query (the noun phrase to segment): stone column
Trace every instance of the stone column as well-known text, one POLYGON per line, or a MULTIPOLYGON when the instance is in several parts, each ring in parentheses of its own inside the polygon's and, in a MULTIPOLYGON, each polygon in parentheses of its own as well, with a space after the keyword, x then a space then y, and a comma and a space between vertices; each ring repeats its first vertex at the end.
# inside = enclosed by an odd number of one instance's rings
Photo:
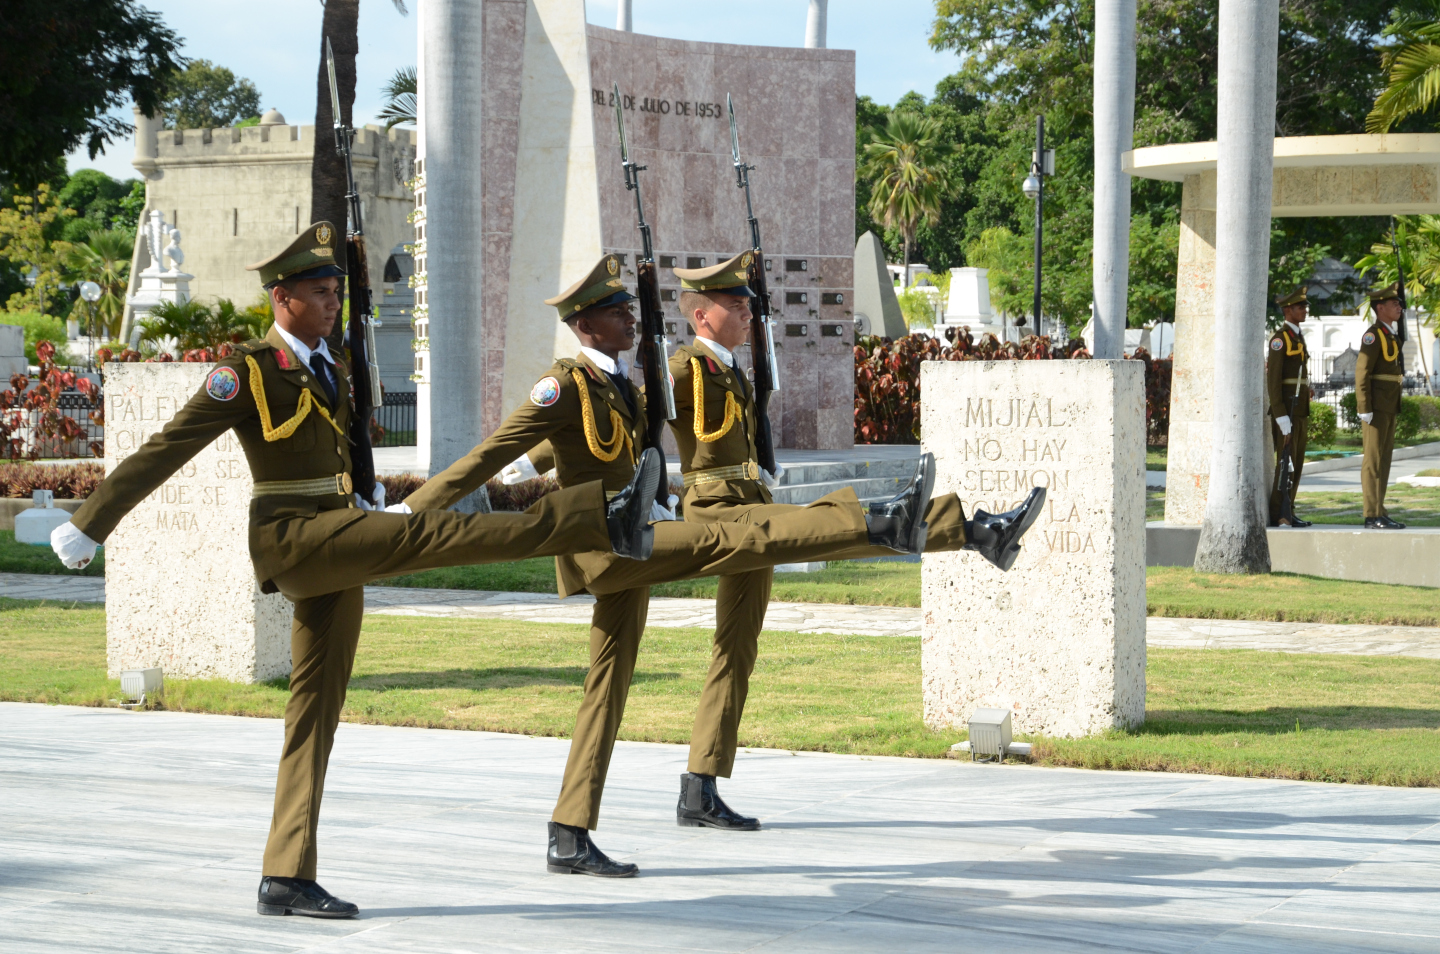
POLYGON ((1263 366, 1261 354, 1268 283, 1270 224, 1272 204, 1279 0, 1221 0, 1219 19, 1218 108, 1217 138, 1214 428, 1210 470, 1210 488, 1194 567, 1211 572, 1248 573, 1269 572, 1270 562, 1266 536, 1267 504, 1263 478, 1263 366))
POLYGON ((1097 0, 1095 11, 1093 100, 1094 108, 1094 250, 1092 266, 1094 307, 1094 358, 1117 359, 1123 357, 1127 302, 1131 180, 1121 167, 1121 155, 1133 148, 1136 0, 1097 0))
POLYGON ((1142 723, 1145 707, 1144 381, 1140 362, 1095 360, 1068 362, 928 362, 922 365, 923 445, 937 456, 936 494, 958 492, 968 513, 980 508, 995 512, 1011 507, 1036 485, 1049 487, 1044 512, 1025 538, 1021 555, 1010 571, 1002 572, 972 552, 925 554, 922 564, 922 674, 925 723, 935 729, 962 727, 977 707, 1009 708, 1016 731, 1073 737, 1142 723))
POLYGON ((482 414, 487 368, 483 343, 482 284, 488 280, 504 280, 504 263, 498 275, 487 272, 482 215, 482 74, 483 4, 474 0, 427 0, 420 24, 424 84, 419 106, 422 114, 426 200, 425 244, 429 341, 429 471, 433 476, 467 453, 483 437, 482 414))
POLYGON ((828 0, 809 0, 805 42, 805 47, 821 49, 826 48, 827 42, 828 0))
POLYGON ((1165 522, 1197 527, 1203 520, 1209 484, 1214 397, 1215 311, 1215 251, 1214 172, 1187 175, 1183 184, 1178 262, 1170 426, 1167 465, 1165 522))
MULTIPOLYGON (((282 595, 260 593, 249 556, 248 533, 252 477, 235 434, 228 431, 188 463, 122 520, 106 542, 107 668, 113 678, 120 670, 160 666, 168 677, 216 678, 249 684, 282 676, 290 672, 291 605, 282 595)), ((158 432, 199 389, 214 365, 194 363, 109 363, 104 368, 106 429, 105 466, 107 474, 154 433, 158 432)))

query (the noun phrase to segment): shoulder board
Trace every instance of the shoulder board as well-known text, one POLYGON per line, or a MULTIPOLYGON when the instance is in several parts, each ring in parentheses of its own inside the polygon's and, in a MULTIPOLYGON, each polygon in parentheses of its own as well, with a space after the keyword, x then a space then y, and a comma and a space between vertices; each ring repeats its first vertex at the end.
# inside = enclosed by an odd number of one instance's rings
POLYGON ((574 368, 579 366, 580 362, 575 359, 565 358, 557 358, 555 362, 555 367, 567 373, 574 368))
POLYGON ((271 343, 262 339, 251 339, 244 342, 236 344, 232 346, 234 352, 241 355, 255 354, 274 347, 271 343))

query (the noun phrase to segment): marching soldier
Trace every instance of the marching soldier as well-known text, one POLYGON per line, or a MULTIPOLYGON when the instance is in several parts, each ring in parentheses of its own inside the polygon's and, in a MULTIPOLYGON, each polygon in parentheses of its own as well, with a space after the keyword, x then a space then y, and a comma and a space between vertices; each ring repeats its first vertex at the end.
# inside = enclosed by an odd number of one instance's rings
POLYGON ((1404 529, 1405 525, 1390 518, 1383 504, 1388 485, 1396 422, 1402 391, 1404 370, 1401 363, 1401 348, 1396 336, 1396 324, 1405 317, 1399 281, 1369 292, 1370 303, 1377 319, 1364 333, 1355 369, 1357 412, 1361 420, 1363 449, 1362 486, 1364 501, 1364 527, 1380 529, 1404 529))
POLYGON ((283 251, 254 265, 274 307, 275 322, 265 339, 248 341, 214 367, 199 391, 167 425, 113 471, 67 523, 52 534, 52 546, 68 567, 83 566, 128 512, 214 439, 234 428, 255 479, 249 531, 250 556, 263 593, 281 592, 294 603, 290 696, 285 709, 285 734, 258 899, 259 914, 344 918, 357 916, 358 906, 334 897, 317 884, 317 824, 327 765, 356 650, 363 610, 363 585, 373 579, 444 566, 508 561, 580 550, 602 550, 637 566, 647 556, 651 534, 646 518, 661 476, 656 462, 642 465, 629 483, 613 482, 613 498, 599 479, 576 483, 521 514, 465 515, 448 511, 408 515, 376 511, 383 503, 383 488, 372 503, 351 492, 349 372, 342 358, 328 350, 325 339, 339 315, 341 266, 336 262, 336 229, 325 221, 314 223, 283 251))
MULTIPOLYGON (((591 663, 558 801, 549 824, 547 866, 551 872, 627 878, 639 871, 635 865, 613 861, 596 846, 588 833, 596 828, 608 765, 623 712, 647 613, 650 584, 717 574, 747 573, 779 563, 826 558, 836 552, 877 544, 885 553, 906 552, 917 535, 923 539, 928 483, 921 480, 867 516, 849 488, 761 523, 707 526, 679 523, 656 503, 653 554, 644 564, 616 560, 603 551, 557 557, 557 580, 561 597, 588 591, 597 597, 591 625, 591 663)), ((529 400, 469 455, 430 481, 400 505, 417 511, 448 508, 498 473, 521 478, 555 468, 562 488, 587 480, 599 480, 608 490, 624 488, 633 478, 637 461, 660 458, 657 450, 645 448, 645 395, 628 380, 622 354, 634 347, 636 320, 619 276, 619 256, 607 254, 586 277, 545 304, 553 306, 582 344, 578 358, 559 360, 532 389, 529 400)))
POLYGON ((1267 396, 1272 420, 1272 433, 1277 453, 1277 465, 1269 505, 1270 526, 1307 527, 1312 524, 1294 515, 1294 503, 1304 465, 1311 391, 1306 383, 1309 355, 1301 328, 1308 315, 1308 287, 1302 286, 1289 294, 1276 299, 1286 322, 1270 339, 1266 365, 1267 396), (1285 517, 1281 491, 1281 461, 1288 443, 1292 470, 1289 492, 1290 516, 1285 517))
MULTIPOLYGON (((696 331, 695 344, 679 347, 671 359, 677 415, 671 426, 678 445, 685 485, 684 520, 703 525, 720 523, 761 524, 801 508, 772 503, 771 489, 778 485, 780 474, 769 474, 757 464, 755 403, 752 387, 733 353, 749 336, 753 291, 746 285, 753 252, 745 252, 711 268, 673 270, 682 283, 680 310, 696 331)), ((738 732, 773 580, 773 568, 763 567, 747 573, 720 575, 717 590, 715 639, 711 665, 693 727, 687 773, 683 773, 676 817, 679 825, 748 831, 760 828, 758 820, 732 811, 719 795, 715 778, 731 776, 738 742, 738 732)), ((1009 569, 1019 551, 1018 541, 1041 511, 1045 491, 1037 488, 1019 508, 995 517, 980 511, 969 521, 954 493, 931 500, 926 515, 928 538, 915 548, 931 552, 972 548, 1003 569, 1009 569)), ((885 555, 890 551, 871 547, 832 555, 830 559, 853 559, 885 555)), ((932 480, 927 455, 920 465, 926 479, 932 480)))

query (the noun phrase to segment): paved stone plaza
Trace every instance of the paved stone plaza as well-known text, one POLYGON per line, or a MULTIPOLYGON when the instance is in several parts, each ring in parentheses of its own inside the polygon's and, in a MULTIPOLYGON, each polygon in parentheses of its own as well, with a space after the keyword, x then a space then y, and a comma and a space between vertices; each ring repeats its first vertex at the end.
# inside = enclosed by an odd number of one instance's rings
POLYGON ((619 743, 597 841, 615 856, 641 865, 640 878, 617 882, 545 873, 543 836, 568 749, 566 740, 341 724, 330 771, 321 830, 321 883, 364 909, 359 921, 331 922, 256 916, 254 901, 283 724, 278 720, 0 704, 3 950, 15 953, 92 951, 211 952, 661 951, 988 952, 1114 951, 1235 952, 1440 951, 1440 791, 1424 790, 756 751, 743 752, 725 792, 767 826, 755 835, 677 828, 672 820, 684 746, 619 743))

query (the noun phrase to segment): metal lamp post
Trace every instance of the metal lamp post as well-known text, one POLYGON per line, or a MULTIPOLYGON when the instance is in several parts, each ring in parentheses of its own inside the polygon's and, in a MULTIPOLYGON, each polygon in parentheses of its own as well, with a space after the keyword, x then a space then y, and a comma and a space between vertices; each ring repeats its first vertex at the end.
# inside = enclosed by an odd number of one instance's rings
MULTIPOLYGON (((1044 149, 1044 115, 1037 117, 1036 147, 1032 155, 1031 171, 1022 183, 1023 194, 1035 201, 1034 254, 1034 289, 1033 312, 1035 319, 1035 334, 1041 333, 1042 304, 1041 300, 1042 280, 1044 177, 1054 174, 1054 151, 1044 149)), ((1023 318, 1017 321, 1017 325, 1023 323, 1023 318)))
POLYGON ((102 295, 102 289, 100 285, 92 281, 86 281, 80 284, 80 297, 87 302, 88 322, 88 346, 90 354, 89 367, 93 370, 93 358, 95 330, 95 304, 102 295))

